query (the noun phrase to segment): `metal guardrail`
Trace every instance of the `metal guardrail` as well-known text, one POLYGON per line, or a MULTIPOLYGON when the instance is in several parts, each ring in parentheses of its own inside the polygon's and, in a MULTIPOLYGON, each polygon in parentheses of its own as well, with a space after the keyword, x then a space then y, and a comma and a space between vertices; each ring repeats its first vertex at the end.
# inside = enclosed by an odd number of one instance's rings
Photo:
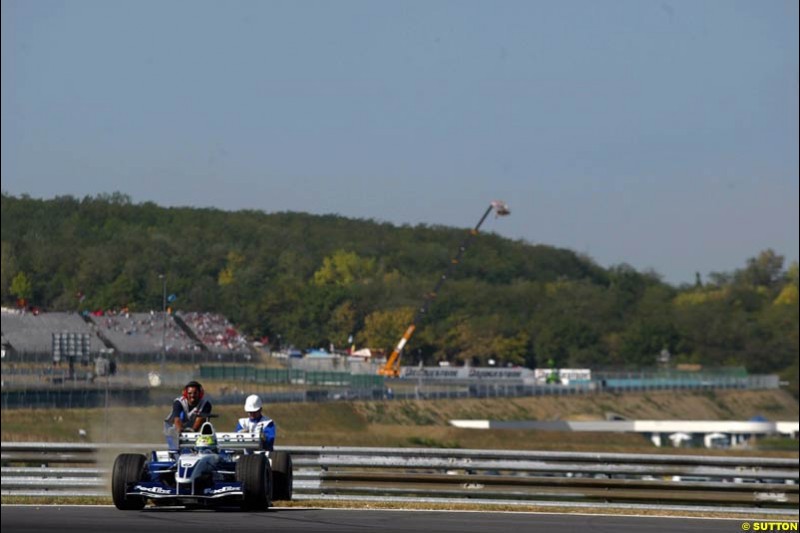
MULTIPOLYGON (((560 505, 567 503, 636 505, 660 508, 668 505, 732 507, 736 506, 778 513, 797 514, 799 459, 717 456, 442 449, 410 448, 302 447, 278 447, 292 454, 295 468, 294 491, 297 499, 334 499, 388 497, 402 501, 440 501, 509 502, 560 505)), ((4 443, 2 447, 2 495, 35 496, 108 496, 110 464, 116 454, 123 451, 141 451, 164 448, 161 444, 4 443)))

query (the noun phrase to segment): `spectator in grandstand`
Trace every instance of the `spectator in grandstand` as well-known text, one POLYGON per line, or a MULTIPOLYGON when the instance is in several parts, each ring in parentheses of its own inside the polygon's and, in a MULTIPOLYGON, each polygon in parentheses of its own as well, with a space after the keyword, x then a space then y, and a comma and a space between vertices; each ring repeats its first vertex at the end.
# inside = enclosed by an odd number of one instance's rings
POLYGON ((237 432, 258 432, 262 434, 262 448, 269 451, 273 450, 276 433, 276 427, 273 420, 263 415, 262 410, 263 403, 261 399, 258 395, 249 395, 245 401, 244 409, 248 416, 239 419, 236 429, 237 432))
POLYGON ((196 381, 190 381, 183 389, 182 394, 173 401, 172 410, 165 420, 165 432, 170 449, 175 449, 173 437, 184 430, 197 432, 211 413, 212 406, 209 400, 204 398, 204 391, 202 385, 196 381))

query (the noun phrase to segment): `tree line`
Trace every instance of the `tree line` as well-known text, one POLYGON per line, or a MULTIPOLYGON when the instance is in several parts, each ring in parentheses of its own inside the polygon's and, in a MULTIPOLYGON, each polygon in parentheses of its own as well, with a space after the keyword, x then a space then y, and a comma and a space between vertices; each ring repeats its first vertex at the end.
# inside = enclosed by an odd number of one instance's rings
MULTIPOLYGON (((467 229, 425 225, 403 226, 331 215, 320 216, 294 212, 226 211, 203 208, 164 208, 150 202, 136 204, 120 193, 75 198, 67 195, 46 200, 2 194, 2 268, 0 294, 4 307, 22 303, 51 311, 114 309, 141 311, 161 308, 165 285, 175 310, 221 312, 249 336, 298 347, 355 346, 388 349, 394 345, 464 239, 467 229)), ((490 359, 513 365, 606 368, 639 368, 655 366, 657 355, 667 350, 673 363, 743 366, 753 372, 784 372, 796 382, 798 364, 798 267, 768 248, 746 261, 742 268, 677 287, 664 283, 656 272, 639 272, 624 263, 606 269, 574 251, 482 234, 475 239, 452 278, 444 284, 406 350, 405 363, 448 361, 484 364, 490 359)))

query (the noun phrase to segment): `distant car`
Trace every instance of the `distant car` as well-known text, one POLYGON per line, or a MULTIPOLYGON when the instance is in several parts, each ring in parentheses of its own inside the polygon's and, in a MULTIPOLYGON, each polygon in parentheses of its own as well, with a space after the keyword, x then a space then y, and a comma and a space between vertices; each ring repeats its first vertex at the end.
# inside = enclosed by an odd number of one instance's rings
POLYGON ((210 423, 206 422, 199 433, 180 433, 177 450, 151 451, 149 458, 142 454, 120 454, 115 460, 112 472, 112 500, 119 510, 140 510, 149 501, 163 505, 182 505, 190 507, 238 506, 244 510, 267 510, 274 500, 290 500, 292 496, 293 473, 291 456, 285 452, 268 452, 261 450, 261 433, 216 433, 210 423))

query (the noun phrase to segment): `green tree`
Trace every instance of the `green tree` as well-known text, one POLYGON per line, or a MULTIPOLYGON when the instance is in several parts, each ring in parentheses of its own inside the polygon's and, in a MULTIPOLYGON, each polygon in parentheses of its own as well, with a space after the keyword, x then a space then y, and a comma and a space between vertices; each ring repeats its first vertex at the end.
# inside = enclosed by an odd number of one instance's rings
POLYGON ((218 282, 221 287, 225 287, 231 285, 236 280, 236 272, 241 268, 245 261, 245 257, 241 253, 234 251, 230 251, 227 255, 227 262, 225 267, 219 273, 218 282))
POLYGON ((11 282, 10 293, 18 299, 29 301, 33 294, 33 289, 31 281, 24 272, 18 272, 13 278, 11 282))
POLYGON ((775 286, 781 282, 784 278, 783 265, 784 261, 784 257, 777 254, 770 248, 761 252, 757 257, 748 259, 746 268, 737 273, 737 278, 741 281, 756 286, 761 286, 770 288, 775 286))
MULTIPOLYGON (((357 337, 359 345, 375 349, 391 350, 399 340, 411 322, 414 312, 412 308, 402 308, 383 311, 376 311, 366 316, 363 328, 357 337)), ((406 346, 407 351, 411 348, 406 346)))
POLYGON ((348 338, 356 331, 357 323, 357 313, 351 301, 345 301, 337 306, 333 311, 328 322, 328 330, 327 335, 330 341, 338 346, 346 345, 348 338))
POLYGON ((530 338, 526 332, 520 332, 512 337, 498 336, 493 341, 493 350, 496 356, 501 363, 508 363, 520 366, 525 364, 530 350, 530 338))
POLYGON ((473 322, 465 319, 458 319, 447 333, 443 341, 443 350, 446 359, 452 362, 466 363, 478 366, 485 365, 487 360, 494 357, 495 353, 493 344, 494 338, 484 332, 480 332, 473 322))
POLYGON ((136 287, 134 283, 125 273, 121 273, 109 287, 106 301, 104 307, 111 308, 128 306, 135 302, 136 287))
POLYGON ((16 275, 18 270, 16 258, 13 252, 11 245, 3 240, 0 250, 0 297, 3 302, 8 301, 10 292, 10 288, 13 277, 16 275))
POLYGON ((348 286, 355 282, 365 280, 371 278, 375 272, 375 260, 368 258, 360 258, 357 253, 338 250, 330 256, 325 258, 321 267, 314 274, 313 279, 313 283, 317 285, 331 285, 348 286))

